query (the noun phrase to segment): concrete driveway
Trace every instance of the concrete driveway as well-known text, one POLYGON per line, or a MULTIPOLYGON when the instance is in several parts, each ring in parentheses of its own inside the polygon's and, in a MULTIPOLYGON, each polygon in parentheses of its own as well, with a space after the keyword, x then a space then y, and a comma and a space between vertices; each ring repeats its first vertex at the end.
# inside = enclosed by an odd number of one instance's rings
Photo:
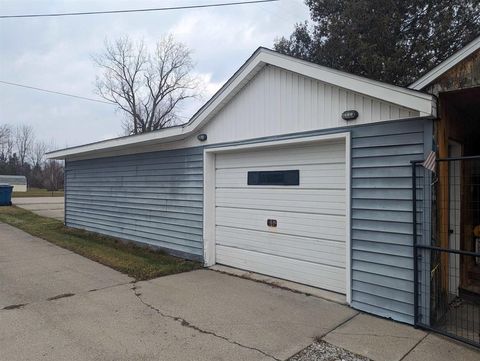
POLYGON ((64 197, 21 197, 17 198, 13 198, 12 203, 17 206, 31 211, 41 216, 53 218, 63 221, 64 217, 64 197))
POLYGON ((319 298, 208 270, 202 270, 138 282, 120 273, 4 224, 0 223, 0 360, 273 360, 284 360, 310 345, 314 338, 323 338, 331 343, 378 360, 453 359, 478 360, 479 354, 472 350, 407 326, 361 314, 345 306, 319 298))

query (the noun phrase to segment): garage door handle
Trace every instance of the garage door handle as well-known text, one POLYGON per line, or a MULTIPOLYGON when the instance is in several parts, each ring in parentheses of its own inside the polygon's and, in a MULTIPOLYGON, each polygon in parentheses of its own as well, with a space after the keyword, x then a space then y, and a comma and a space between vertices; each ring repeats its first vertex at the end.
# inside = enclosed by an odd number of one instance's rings
POLYGON ((273 219, 267 219, 267 226, 270 227, 277 227, 277 220, 273 219))

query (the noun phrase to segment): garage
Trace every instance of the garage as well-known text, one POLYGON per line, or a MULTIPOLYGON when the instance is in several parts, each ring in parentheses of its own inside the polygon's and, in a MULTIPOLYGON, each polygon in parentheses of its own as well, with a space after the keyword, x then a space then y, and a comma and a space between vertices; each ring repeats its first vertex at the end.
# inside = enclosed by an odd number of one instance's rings
POLYGON ((48 155, 53 159, 65 159, 66 179, 66 226, 105 234, 152 247, 180 257, 200 261, 206 268, 223 264, 222 270, 235 269, 245 270, 334 292, 345 296, 345 302, 360 310, 407 323, 414 323, 413 236, 412 218, 411 160, 423 159, 432 149, 433 120, 436 116, 436 100, 431 95, 374 81, 317 65, 260 48, 186 124, 140 135, 112 139, 56 151, 48 155), (108 223, 97 221, 107 217, 108 223))
POLYGON ((216 263, 256 272, 346 294, 346 211, 347 207, 346 188, 346 149, 345 138, 292 145, 277 146, 217 153, 215 164, 215 253, 216 263))

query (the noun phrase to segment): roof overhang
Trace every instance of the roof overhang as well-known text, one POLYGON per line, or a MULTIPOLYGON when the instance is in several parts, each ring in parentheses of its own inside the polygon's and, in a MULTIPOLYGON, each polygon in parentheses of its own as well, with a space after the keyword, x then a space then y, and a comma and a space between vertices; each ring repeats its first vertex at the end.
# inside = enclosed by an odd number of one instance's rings
POLYGON ((442 62, 416 81, 407 87, 413 90, 421 90, 423 89, 446 72, 466 58, 472 54, 480 48, 480 36, 479 36, 464 47, 442 62))
POLYGON ((83 156, 100 152, 110 152, 119 149, 171 142, 183 139, 196 132, 210 120, 260 71, 264 66, 271 65, 340 87, 417 111, 420 117, 436 117, 436 103, 434 97, 424 93, 372 80, 332 69, 275 52, 265 48, 259 48, 204 106, 199 109, 186 124, 139 135, 121 137, 83 145, 54 151, 46 154, 49 159, 62 159, 79 156, 83 156))

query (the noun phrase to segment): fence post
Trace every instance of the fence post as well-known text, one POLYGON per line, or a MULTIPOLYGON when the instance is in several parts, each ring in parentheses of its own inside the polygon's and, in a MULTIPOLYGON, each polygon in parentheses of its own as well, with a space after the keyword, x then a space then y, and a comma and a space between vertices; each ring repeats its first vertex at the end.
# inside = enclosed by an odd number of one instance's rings
POLYGON ((417 195, 416 168, 417 164, 416 160, 411 162, 412 168, 412 191, 413 213, 413 259, 414 281, 414 322, 415 328, 418 324, 418 295, 418 260, 417 237, 417 195))

